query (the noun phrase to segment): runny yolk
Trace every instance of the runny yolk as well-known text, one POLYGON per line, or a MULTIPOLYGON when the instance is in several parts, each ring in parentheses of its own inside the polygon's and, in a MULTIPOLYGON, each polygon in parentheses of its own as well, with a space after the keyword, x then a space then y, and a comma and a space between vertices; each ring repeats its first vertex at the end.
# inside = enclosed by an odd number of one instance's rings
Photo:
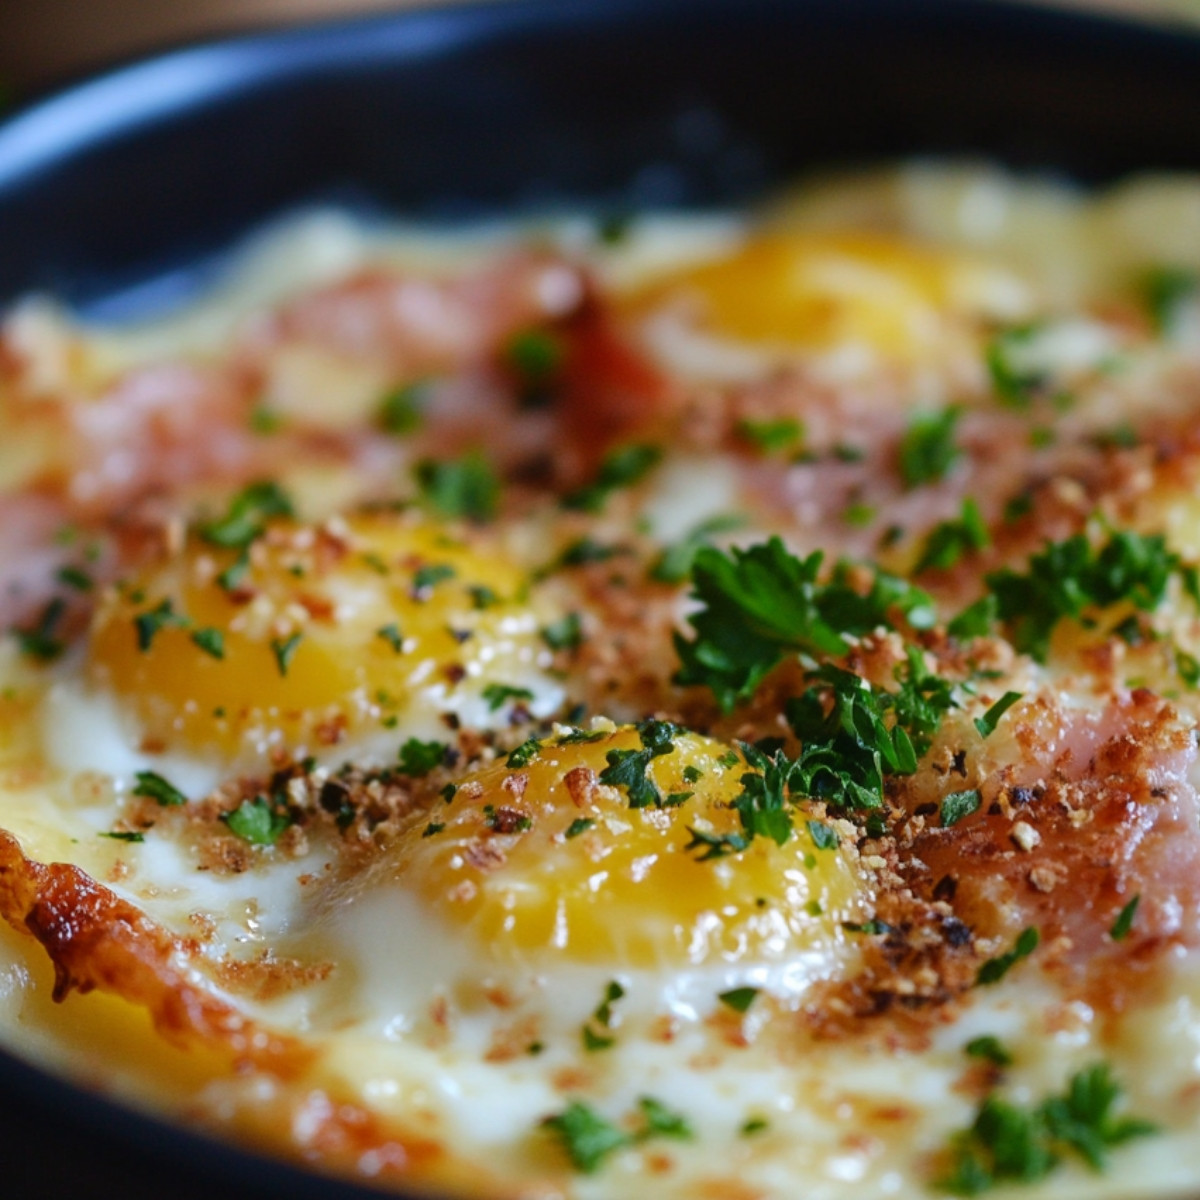
POLYGON ((879 234, 794 232, 757 235, 727 258, 685 268, 651 284, 631 300, 636 311, 649 311, 678 300, 692 303, 699 326, 717 335, 760 345, 822 350, 854 342, 902 357, 924 353, 944 330, 943 316, 969 298, 975 273, 971 264, 947 252, 879 234))
POLYGON ((537 633, 541 622, 526 596, 524 573, 499 555, 452 540, 437 528, 397 513, 356 518, 334 528, 273 523, 243 556, 192 539, 178 555, 126 582, 100 607, 88 647, 91 681, 113 692, 136 713, 147 749, 182 747, 201 752, 261 751, 272 746, 319 748, 361 730, 412 729, 407 716, 454 711, 493 681, 518 689, 541 679, 537 662, 547 653, 537 633))
POLYGON ((634 808, 626 788, 599 783, 615 752, 643 750, 638 728, 625 725, 588 742, 546 743, 522 766, 500 760, 465 779, 450 798, 410 830, 392 853, 396 880, 444 918, 469 927, 483 954, 496 961, 541 961, 549 957, 580 962, 629 966, 724 964, 782 961, 809 949, 826 957, 847 943, 843 922, 863 919, 867 896, 852 848, 819 848, 802 813, 795 813, 793 834, 782 846, 761 835, 740 852, 702 861, 703 847, 687 848, 695 828, 717 835, 742 828, 731 802, 740 794, 747 763, 721 743, 688 732, 676 732, 670 752, 649 759, 644 768, 665 805, 634 808))

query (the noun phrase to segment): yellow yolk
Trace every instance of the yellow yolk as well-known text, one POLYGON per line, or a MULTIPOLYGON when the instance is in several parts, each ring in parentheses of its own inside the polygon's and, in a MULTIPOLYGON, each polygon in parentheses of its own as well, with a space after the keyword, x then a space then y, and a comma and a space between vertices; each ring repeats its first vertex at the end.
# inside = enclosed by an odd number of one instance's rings
POLYGON ((134 708, 148 749, 234 750, 280 744, 314 750, 365 729, 405 728, 407 713, 455 711, 464 696, 478 697, 489 681, 515 688, 536 684, 538 657, 544 654, 537 616, 525 594, 525 575, 497 554, 472 548, 402 514, 354 518, 334 528, 275 523, 250 547, 243 563, 238 554, 191 539, 179 555, 120 586, 101 607, 94 622, 89 651, 89 677, 134 708))
POLYGON ((627 788, 599 783, 614 753, 644 751, 637 727, 621 727, 587 742, 545 742, 524 766, 501 760, 469 776, 445 805, 432 811, 429 823, 414 826, 397 848, 399 881, 451 922, 469 926, 484 954, 505 962, 548 955, 576 962, 630 966, 772 962, 804 950, 830 950, 844 941, 843 922, 862 918, 866 898, 852 850, 842 847, 818 848, 802 813, 796 812, 792 836, 781 846, 761 835, 740 852, 701 861, 704 846, 688 847, 694 829, 718 835, 742 829, 732 802, 741 792, 746 762, 717 741, 676 730, 670 751, 649 759, 643 768, 665 805, 633 808, 627 788))
POLYGON ((638 312, 652 311, 673 298, 686 297, 695 305, 700 326, 713 333, 747 343, 822 350, 846 343, 862 343, 899 356, 922 353, 941 331, 943 313, 958 306, 972 291, 974 268, 960 257, 934 248, 870 233, 778 233, 756 236, 730 257, 685 269, 651 285, 631 301, 638 312))

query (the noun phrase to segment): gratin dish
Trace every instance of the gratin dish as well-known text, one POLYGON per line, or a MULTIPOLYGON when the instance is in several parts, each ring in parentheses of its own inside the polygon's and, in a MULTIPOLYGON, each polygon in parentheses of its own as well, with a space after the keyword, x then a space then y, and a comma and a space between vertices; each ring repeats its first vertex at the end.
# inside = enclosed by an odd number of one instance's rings
MULTIPOLYGON (((176 304, 205 286, 230 242, 278 213, 330 200, 369 213, 454 219, 584 206, 619 216, 645 208, 709 206, 744 200, 810 169, 915 155, 978 156, 1092 182, 1145 168, 1200 168, 1200 54, 1200 35, 1037 8, 963 0, 810 0, 806 2, 516 0, 512 3, 401 15, 199 46, 126 67, 21 110, 0 129, 0 298, 49 289, 90 314, 114 319, 176 304)), ((245 1196, 349 1196, 367 1191, 245 1154, 108 1104, 4 1057, 0 1150, 26 1195, 50 1197, 84 1187, 132 1196, 209 1194, 215 1185, 245 1196)))

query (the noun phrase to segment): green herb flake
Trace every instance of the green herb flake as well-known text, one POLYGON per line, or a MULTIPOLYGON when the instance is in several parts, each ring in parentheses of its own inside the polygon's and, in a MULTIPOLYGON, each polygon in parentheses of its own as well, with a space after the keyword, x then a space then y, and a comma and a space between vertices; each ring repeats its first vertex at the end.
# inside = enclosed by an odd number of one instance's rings
POLYGON ((250 563, 248 551, 243 548, 235 560, 217 575, 216 579, 219 587, 226 592, 233 592, 242 587, 250 570, 250 563))
POLYGON ((24 654, 44 662, 52 661, 60 656, 65 648, 65 644, 57 634, 58 628, 66 611, 66 602, 60 597, 55 597, 45 605, 36 623, 32 627, 12 629, 12 633, 24 654))
POLYGON ((609 981, 603 999, 582 1029, 582 1038, 585 1049, 590 1053, 611 1048, 615 1043, 615 1038, 611 1035, 613 1012, 613 1005, 627 994, 622 985, 615 981, 609 981))
POLYGON ((134 619, 138 648, 143 653, 149 651, 157 634, 167 627, 186 628, 190 623, 189 619, 175 611, 173 601, 169 598, 165 598, 152 609, 137 615, 134 619))
POLYGON ((508 365, 527 381, 536 384, 544 383, 560 370, 565 358, 565 348, 561 340, 551 333, 536 328, 515 333, 506 344, 504 355, 508 365))
POLYGON ((698 782, 704 777, 704 771, 693 764, 688 764, 683 769, 681 773, 683 778, 687 783, 694 784, 698 782))
POLYGON ((456 577, 457 573, 454 567, 448 564, 440 564, 436 563, 423 565, 414 571, 412 588, 415 598, 424 600, 436 585, 456 577))
POLYGON ((1175 266, 1159 266, 1146 273, 1141 283, 1141 291, 1148 311, 1158 333, 1170 333, 1175 325, 1184 306, 1200 294, 1200 273, 1190 268, 1175 266))
POLYGON ((852 503, 843 510, 842 517, 847 524, 856 528, 861 528, 870 524, 875 518, 878 510, 873 506, 861 503, 852 503))
POLYGON ((379 403, 376 419, 379 428, 386 432, 401 436, 415 432, 421 427, 428 402, 428 385, 422 382, 411 382, 388 391, 379 403))
POLYGON ((274 846, 285 830, 293 824, 293 820, 282 805, 273 803, 264 796, 260 795, 245 801, 236 809, 221 816, 232 833, 253 845, 264 846, 274 846))
POLYGON ((248 424, 251 431, 261 435, 267 435, 277 431, 284 425, 284 417, 278 412, 263 404, 254 406, 249 415, 248 424))
POLYGON ((695 1134, 686 1118, 666 1108, 661 1102, 650 1096, 641 1096, 638 1103, 644 1122, 643 1128, 637 1136, 639 1141, 655 1137, 665 1137, 680 1140, 691 1140, 695 1134))
POLYGON ((177 788, 161 775, 151 771, 138 771, 135 776, 135 783, 131 790, 132 795, 153 799, 162 807, 187 805, 187 797, 177 788))
POLYGON ((425 459, 418 463, 414 471, 424 504, 437 515, 448 518, 469 520, 482 523, 491 520, 497 513, 501 492, 500 481, 493 468, 480 451, 473 451, 456 460, 425 459))
POLYGON ((303 639, 303 634, 299 631, 285 638, 273 638, 270 642, 280 676, 286 677, 295 653, 303 639))
POLYGON ((582 642, 582 622, 578 612, 571 612, 540 629, 540 636, 549 648, 556 651, 576 649, 582 642))
POLYGON ((1120 941, 1125 939, 1131 931, 1133 923, 1140 901, 1140 894, 1133 897, 1120 911, 1109 931, 1110 938, 1114 941, 1120 941))
POLYGON ((815 820, 807 820, 806 825, 815 848, 821 850, 838 849, 840 842, 837 833, 831 826, 823 822, 815 820))
POLYGON ((967 816, 977 811, 981 804, 981 793, 977 788, 949 793, 943 798, 940 809, 941 822, 943 827, 951 827, 967 816))
POLYGON ((899 448, 899 463, 901 476, 906 486, 911 488, 941 480, 961 457, 961 453, 954 440, 961 410, 953 406, 936 412, 916 414, 911 420, 901 440, 899 448))
POLYGON ((759 421, 744 419, 737 423, 736 432, 738 436, 765 454, 774 454, 785 453, 797 449, 805 435, 804 424, 795 418, 784 417, 776 419, 759 421))
POLYGON ((294 517, 294 510, 290 499, 277 483, 268 480, 251 483, 231 500, 227 513, 223 518, 199 526, 199 535, 211 544, 227 548, 244 549, 259 537, 270 519, 278 517, 294 517))
POLYGON ((976 981, 977 985, 991 985, 1002 979, 1015 964, 1031 955, 1038 946, 1040 939, 1039 931, 1033 927, 1026 927, 1017 938, 1012 950, 983 962, 978 971, 976 981))
POLYGON ((573 1100, 562 1113, 543 1119, 542 1126, 557 1135, 573 1165, 584 1174, 593 1174, 611 1154, 633 1143, 632 1136, 604 1119, 584 1103, 573 1100))
POLYGON ((1007 1067, 1013 1063, 1013 1056, 994 1035, 982 1035, 967 1042, 963 1049, 967 1056, 985 1061, 997 1067, 1007 1067))
POLYGON ((947 631, 951 636, 963 640, 986 636, 991 633, 998 617, 998 605, 995 595, 988 594, 967 607, 947 624, 947 631))
POLYGON ((99 836, 128 843, 144 843, 145 839, 144 834, 140 832, 128 831, 112 831, 110 832, 101 832, 99 836))
POLYGON ((642 743, 642 750, 621 749, 609 750, 606 755, 607 767, 599 775, 599 783, 625 790, 631 808, 664 807, 664 798, 656 783, 647 774, 650 763, 655 758, 671 753, 674 748, 674 738, 683 731, 666 721, 650 720, 638 724, 637 730, 642 743))
POLYGON ((94 586, 94 582, 91 576, 85 571, 77 566, 65 565, 58 569, 55 576, 58 582, 76 591, 83 593, 90 592, 94 586))
POLYGON ((646 476, 662 459, 662 447, 649 444, 632 444, 612 450, 602 459, 596 479, 587 486, 567 494, 561 502, 565 509, 594 513, 601 511, 613 491, 632 486, 646 476))
POLYGON ((939 1189, 955 1195, 973 1196, 1006 1183, 1032 1183, 1047 1177, 1068 1153, 1076 1155, 1097 1172, 1105 1167, 1109 1150, 1130 1140, 1158 1132, 1155 1125, 1137 1118, 1116 1116, 1112 1111, 1121 1091, 1106 1063, 1096 1063, 1072 1075, 1063 1094, 1049 1097, 1036 1107, 1022 1108, 993 1093, 982 1101, 971 1127, 954 1136, 951 1147, 952 1170, 936 1182, 939 1189))
POLYGON ((985 363, 995 394, 1005 406, 1021 409, 1026 408, 1046 389, 1048 381, 1043 371, 1027 364, 1030 347, 1042 327, 1035 322, 1002 330, 993 337, 985 349, 985 363))
POLYGON ((766 1118, 755 1116, 747 1119, 741 1126, 739 1131, 742 1137, 750 1137, 764 1132, 769 1129, 769 1122, 766 1118))
POLYGON ((404 742, 398 751, 399 769, 403 774, 415 777, 423 777, 444 763, 447 748, 446 744, 435 740, 425 741, 412 737, 404 742))
POLYGON ((437 835, 444 831, 445 827, 445 823, 435 822, 429 822, 424 829, 422 833, 422 838, 429 838, 437 835))
POLYGON ((941 522, 932 529, 926 540, 914 568, 914 574, 929 569, 947 570, 957 564, 965 555, 988 547, 991 543, 989 532, 975 500, 969 496, 963 502, 960 517, 956 520, 941 522))
POLYGON ((591 818, 581 817, 573 820, 566 830, 564 835, 568 839, 574 839, 595 826, 596 822, 591 818))
POLYGON ((987 583, 996 600, 998 617, 1009 625, 1016 648, 1044 662, 1055 625, 1062 619, 1081 619, 1089 608, 1102 608, 1126 602, 1143 611, 1154 610, 1164 598, 1171 575, 1182 568, 1178 555, 1168 550, 1162 535, 1142 535, 1132 531, 1112 531, 1106 543, 1095 547, 1082 532, 1060 542, 1047 544, 1042 552, 1031 557, 1027 574, 1018 573, 1006 568, 986 576, 987 583))
POLYGON ((497 683, 493 683, 486 686, 482 692, 482 697, 487 704, 490 712, 495 712, 502 708, 508 701, 530 701, 534 699, 534 693, 527 688, 511 686, 497 683))
POLYGON ((494 590, 485 585, 470 585, 467 590, 470 595, 473 609, 484 610, 497 606, 501 602, 499 597, 494 590))
POLYGON ((393 622, 385 625, 376 630, 376 636, 386 642, 396 654, 402 653, 404 641, 402 633, 397 623, 393 622))
POLYGON ((223 631, 210 627, 206 627, 192 631, 191 638, 192 642, 205 653, 217 660, 224 659, 225 650, 223 631))
POLYGON ((974 718, 974 724, 981 737, 986 739, 994 732, 1000 720, 1006 712, 1022 698, 1023 693, 1009 690, 1002 697, 989 707, 982 717, 974 718))
POLYGON ((529 738, 514 749, 508 756, 506 760, 506 765, 513 768, 522 768, 528 765, 538 754, 542 748, 542 742, 536 738, 529 738))
POLYGON ((718 994, 718 1000, 727 1007, 739 1014, 745 1014, 754 1002, 759 993, 759 988, 747 986, 732 989, 718 994))

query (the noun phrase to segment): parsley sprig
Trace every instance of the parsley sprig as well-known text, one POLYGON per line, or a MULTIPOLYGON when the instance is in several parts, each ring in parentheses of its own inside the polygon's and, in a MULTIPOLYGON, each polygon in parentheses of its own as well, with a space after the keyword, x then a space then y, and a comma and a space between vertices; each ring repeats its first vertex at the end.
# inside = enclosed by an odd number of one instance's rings
POLYGON ((1042 552, 1031 557, 1027 573, 1019 573, 1007 568, 989 574, 985 579, 996 600, 996 614, 1009 625, 1015 647, 1043 662, 1048 652, 1051 635, 1060 619, 1080 619, 1088 608, 1104 608, 1124 601, 1143 611, 1152 611, 1163 601, 1172 574, 1186 572, 1178 555, 1168 549, 1163 535, 1143 535, 1133 531, 1116 530, 1098 547, 1083 532, 1060 542, 1048 543, 1042 552))
POLYGON ((638 1101, 640 1128, 631 1133, 607 1120, 581 1101, 572 1101, 563 1112, 543 1119, 542 1126, 556 1135, 574 1166, 585 1174, 594 1173, 610 1155, 617 1151, 656 1137, 689 1140, 695 1136, 690 1124, 685 1117, 668 1109, 661 1101, 649 1096, 641 1096, 638 1101))
POLYGON ((1071 1077, 1063 1094, 1049 1097, 1034 1108, 1023 1108, 993 1093, 982 1101, 972 1125, 954 1138, 952 1169, 937 1183, 941 1190, 960 1196, 974 1196, 1005 1183, 1031 1183, 1047 1177, 1066 1155, 1077 1155, 1095 1171, 1104 1169, 1110 1149, 1130 1140, 1157 1132, 1155 1125, 1139 1118, 1115 1115, 1113 1109, 1122 1091, 1106 1063, 1100 1062, 1084 1068, 1071 1077))
POLYGON ((819 659, 843 654, 850 648, 845 636, 865 633, 882 624, 890 624, 893 613, 899 610, 914 627, 926 627, 935 621, 930 596, 906 582, 879 572, 865 596, 849 584, 849 567, 840 563, 827 583, 818 582, 824 556, 818 551, 802 559, 791 554, 777 536, 767 542, 726 552, 705 545, 697 550, 693 565, 693 597, 703 606, 689 618, 695 636, 675 635, 675 647, 681 663, 675 682, 708 686, 725 713, 752 695, 764 678, 791 652, 819 659))

